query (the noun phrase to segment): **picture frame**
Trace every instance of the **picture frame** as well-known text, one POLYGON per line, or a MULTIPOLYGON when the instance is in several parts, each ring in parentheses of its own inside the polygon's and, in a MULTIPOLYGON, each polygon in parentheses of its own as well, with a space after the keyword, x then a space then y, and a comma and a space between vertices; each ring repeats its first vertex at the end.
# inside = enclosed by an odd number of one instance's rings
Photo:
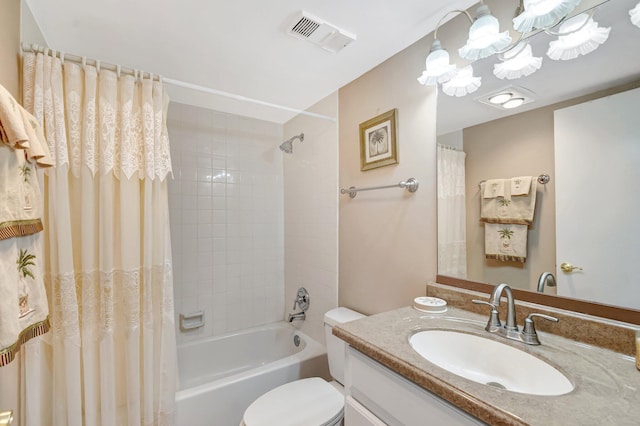
POLYGON ((393 109, 364 122, 359 125, 360 137, 361 171, 364 171, 398 163, 397 128, 397 109, 393 109))

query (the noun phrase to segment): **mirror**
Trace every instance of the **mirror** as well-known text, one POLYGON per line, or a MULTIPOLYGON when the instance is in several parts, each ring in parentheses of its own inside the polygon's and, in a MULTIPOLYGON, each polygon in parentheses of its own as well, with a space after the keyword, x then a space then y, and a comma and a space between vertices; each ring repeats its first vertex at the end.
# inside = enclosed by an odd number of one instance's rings
MULTIPOLYGON (((640 41, 640 28, 631 25, 628 12, 637 4, 637 0, 618 0, 597 3, 593 17, 601 27, 611 27, 609 39, 592 53, 570 61, 553 61, 546 56, 547 45, 554 37, 544 33, 535 34, 530 41, 535 56, 543 57, 542 68, 530 76, 515 80, 499 80, 493 74, 493 65, 498 61, 495 56, 473 63, 474 74, 482 77, 482 87, 475 93, 462 98, 454 98, 438 93, 438 144, 461 148, 466 152, 465 183, 466 223, 466 272, 443 265, 442 260, 452 258, 449 248, 439 242, 439 275, 452 276, 478 282, 493 283, 506 282, 515 288, 536 291, 540 274, 551 271, 559 280, 568 278, 558 268, 562 262, 572 263, 572 259, 556 259, 556 200, 562 200, 563 193, 556 193, 556 165, 554 159, 554 112, 560 109, 640 87, 640 55, 634 54, 640 41), (484 227, 480 220, 480 180, 530 175, 536 177, 541 174, 551 175, 550 183, 538 185, 535 215, 528 232, 527 257, 524 263, 486 259, 484 251, 484 227), (503 111, 477 102, 479 98, 507 86, 523 88, 534 100, 515 110, 503 111)), ((464 43, 469 23, 461 17, 452 20, 438 30, 439 38, 454 60, 455 49, 464 43)), ((485 1, 502 24, 510 21, 514 5, 509 2, 485 1)), ((625 301, 609 302, 577 292, 572 297, 640 310, 640 304, 625 305, 625 301)), ((451 214, 443 210, 439 199, 439 235, 449 231, 446 226, 453 220, 451 214)), ((616 293, 616 282, 607 282, 608 292, 616 293)), ((558 288, 545 286, 543 292, 555 294, 558 288)), ((595 6, 583 1, 580 10, 595 6)), ((615 220, 611 225, 612 232, 625 232, 615 227, 615 220)), ((601 266, 618 270, 621 264, 601 266)), ((632 270, 628 275, 636 276, 632 270)))

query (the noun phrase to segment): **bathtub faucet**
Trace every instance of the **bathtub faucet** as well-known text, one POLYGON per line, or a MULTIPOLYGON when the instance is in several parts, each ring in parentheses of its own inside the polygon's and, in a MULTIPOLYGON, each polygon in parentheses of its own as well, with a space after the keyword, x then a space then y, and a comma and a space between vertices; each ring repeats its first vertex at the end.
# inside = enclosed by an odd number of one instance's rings
POLYGON ((305 312, 309 307, 310 303, 310 299, 308 291, 304 287, 300 287, 297 292, 292 309, 296 309, 296 305, 300 308, 301 312, 290 314, 288 316, 288 322, 292 322, 295 320, 305 320, 306 316, 305 312))
POLYGON ((305 312, 297 312, 299 313, 289 314, 288 317, 288 322, 292 322, 295 320, 304 320, 306 319, 306 315, 305 312))

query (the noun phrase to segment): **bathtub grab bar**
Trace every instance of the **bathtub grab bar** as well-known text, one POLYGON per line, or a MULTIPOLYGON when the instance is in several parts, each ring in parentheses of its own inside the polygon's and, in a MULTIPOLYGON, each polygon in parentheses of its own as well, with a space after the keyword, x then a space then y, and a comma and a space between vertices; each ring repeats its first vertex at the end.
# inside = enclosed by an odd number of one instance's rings
POLYGON ((205 315, 204 311, 197 311, 186 315, 181 313, 179 317, 180 321, 180 327, 182 331, 186 331, 195 329, 203 327, 205 324, 205 315))

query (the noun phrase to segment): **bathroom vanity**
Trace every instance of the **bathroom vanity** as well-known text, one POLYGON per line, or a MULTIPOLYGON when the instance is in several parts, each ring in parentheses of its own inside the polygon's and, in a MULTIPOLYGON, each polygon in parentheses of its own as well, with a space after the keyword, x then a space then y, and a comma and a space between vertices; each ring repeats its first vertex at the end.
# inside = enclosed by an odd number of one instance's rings
MULTIPOLYGON (((636 370, 633 356, 545 332, 538 332, 541 344, 537 346, 509 340, 485 331, 489 312, 485 315, 450 306, 445 313, 435 314, 421 312, 409 307, 371 316, 335 327, 333 333, 349 344, 346 373, 347 404, 345 418, 347 426, 387 424, 392 425, 475 425, 480 424, 503 425, 640 425, 640 372, 636 370), (505 389, 498 383, 485 384, 470 380, 428 361, 409 344, 409 339, 418 332, 431 330, 443 330, 490 339, 528 354, 551 366, 571 381, 570 390, 536 390, 533 394, 505 389)), ((525 369, 499 350, 495 355, 504 367, 516 373, 525 369)), ((604 321, 604 334, 614 334, 606 327, 621 327, 621 336, 633 336, 634 329, 623 324, 604 321)), ((578 314, 573 320, 567 320, 567 312, 553 312, 567 322, 585 320, 585 332, 593 329, 590 319, 578 314)), ((474 357, 481 355, 475 344, 465 349, 474 357)), ((504 301, 500 309, 504 319, 504 301)), ((529 308, 519 308, 526 314, 529 308)), ((479 293, 476 298, 487 297, 479 293)))

